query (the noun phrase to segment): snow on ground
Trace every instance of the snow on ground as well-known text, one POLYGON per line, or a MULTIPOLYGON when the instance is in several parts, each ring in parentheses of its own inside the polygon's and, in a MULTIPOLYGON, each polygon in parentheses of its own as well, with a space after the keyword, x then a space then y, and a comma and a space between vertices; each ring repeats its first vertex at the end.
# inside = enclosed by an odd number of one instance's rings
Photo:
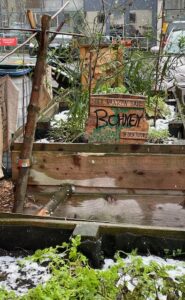
MULTIPOLYGON (((31 288, 33 288, 39 284, 44 284, 50 279, 50 275, 47 267, 41 266, 36 263, 29 260, 23 260, 21 256, 17 258, 9 256, 2 256, 0 259, 0 288, 4 288, 10 291, 11 290, 15 291, 17 295, 24 295, 31 288), (19 263, 23 261, 23 264, 19 263)), ((150 262, 153 261, 157 263, 161 266, 169 266, 173 267, 167 271, 171 279, 175 281, 178 278, 176 277, 185 275, 185 262, 177 260, 171 259, 165 259, 158 257, 150 255, 151 256, 142 256, 143 262, 145 265, 149 265, 150 262)), ((133 282, 137 286, 137 280, 131 282, 131 276, 127 275, 122 276, 120 273, 120 281, 116 284, 121 284, 127 280, 127 286, 131 292, 134 288, 133 282)), ((111 259, 105 259, 104 264, 102 270, 105 270, 111 266, 116 263, 111 259)), ((127 264, 131 263, 131 256, 129 256, 123 260, 127 264)), ((162 295, 159 298, 159 300, 166 300, 166 296, 162 295)), ((160 285, 162 281, 159 280, 160 285)))
POLYGON ((65 122, 68 120, 69 114, 69 110, 67 110, 60 112, 61 113, 55 115, 53 119, 50 123, 51 127, 57 127, 57 122, 58 124, 61 120, 65 122))
POLYGON ((28 290, 29 289, 35 287, 39 284, 44 284, 50 277, 47 267, 40 266, 36 263, 28 260, 24 260, 24 265, 22 266, 19 261, 23 261, 22 257, 14 258, 16 257, 6 256, 1 256, 0 259, 0 288, 4 288, 9 291, 13 290, 19 295, 25 294, 28 290))
POLYGON ((156 121, 156 125, 155 129, 158 130, 168 130, 168 128, 169 122, 173 120, 175 116, 175 107, 171 105, 168 105, 168 107, 170 111, 169 117, 168 115, 166 118, 167 119, 157 119, 156 121))
MULTIPOLYGON (((59 113, 54 116, 50 123, 50 127, 52 128, 56 128, 60 126, 60 121, 67 122, 67 121, 69 117, 69 110, 64 110, 66 111, 63 111, 59 113)), ((44 139, 37 140, 36 143, 54 143, 54 140, 50 139, 49 140, 46 138, 42 138, 44 139)))

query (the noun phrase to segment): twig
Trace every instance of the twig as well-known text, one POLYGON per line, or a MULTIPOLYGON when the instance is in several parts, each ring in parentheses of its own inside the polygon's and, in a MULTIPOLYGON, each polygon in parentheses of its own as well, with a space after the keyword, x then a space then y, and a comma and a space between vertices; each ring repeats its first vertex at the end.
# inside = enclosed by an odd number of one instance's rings
POLYGON ((70 1, 68 1, 54 14, 51 18, 52 21, 59 13, 63 11, 65 7, 69 4, 70 1))
POLYGON ((25 28, 27 29, 21 28, 0 28, 0 31, 16 31, 31 32, 35 32, 38 31, 36 32, 42 31, 40 29, 36 29, 28 28, 30 29, 25 28))
POLYGON ((53 41, 60 31, 61 29, 64 25, 66 21, 64 19, 59 25, 56 30, 57 31, 53 33, 49 40, 49 44, 53 41))
POLYGON ((21 48, 26 44, 37 35, 37 32, 36 32, 27 39, 26 40, 26 41, 22 43, 22 44, 18 46, 6 55, 0 60, 0 63, 5 60, 5 59, 13 54, 19 49, 21 48))
POLYGON ((50 33, 56 34, 55 33, 58 35, 62 34, 62 35, 77 36, 81 37, 85 37, 85 35, 76 33, 61 32, 60 30, 60 32, 56 31, 47 31, 50 33))
MULTIPOLYGON (((38 32, 36 32, 32 35, 24 42, 9 53, 3 57, 0 61, 0 63, 6 59, 6 58, 10 56, 14 53, 19 49, 23 47, 26 44, 37 35, 38 32)), ((66 2, 51 18, 51 20, 55 18, 63 9, 64 11, 64 8, 68 5, 70 1, 66 2)))

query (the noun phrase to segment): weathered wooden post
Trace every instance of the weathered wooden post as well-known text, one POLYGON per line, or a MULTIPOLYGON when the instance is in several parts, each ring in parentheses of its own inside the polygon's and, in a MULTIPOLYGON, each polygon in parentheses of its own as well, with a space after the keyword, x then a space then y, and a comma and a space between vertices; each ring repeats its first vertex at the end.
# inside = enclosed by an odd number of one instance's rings
POLYGON ((34 74, 33 81, 32 90, 29 107, 28 106, 27 124, 26 124, 24 137, 23 146, 20 156, 19 163, 19 176, 16 184, 15 201, 14 207, 13 211, 20 213, 23 211, 25 195, 26 195, 27 186, 29 171, 31 163, 31 157, 33 144, 34 140, 35 130, 40 108, 39 105, 39 99, 41 91, 42 91, 43 81, 46 69, 46 64, 49 35, 48 31, 50 27, 51 16, 47 15, 43 15, 41 21, 42 30, 39 34, 39 43, 38 54, 34 74))

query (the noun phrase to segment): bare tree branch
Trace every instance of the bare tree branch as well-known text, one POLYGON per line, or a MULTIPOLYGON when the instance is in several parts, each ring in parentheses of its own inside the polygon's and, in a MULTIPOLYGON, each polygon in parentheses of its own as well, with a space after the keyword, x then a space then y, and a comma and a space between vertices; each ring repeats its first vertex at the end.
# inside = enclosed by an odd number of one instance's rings
POLYGON ((29 38, 24 41, 26 42, 24 42, 18 46, 6 55, 0 60, 0 63, 5 60, 5 59, 13 54, 19 49, 21 48, 26 44, 37 35, 37 32, 34 33, 34 34, 29 37, 29 38))

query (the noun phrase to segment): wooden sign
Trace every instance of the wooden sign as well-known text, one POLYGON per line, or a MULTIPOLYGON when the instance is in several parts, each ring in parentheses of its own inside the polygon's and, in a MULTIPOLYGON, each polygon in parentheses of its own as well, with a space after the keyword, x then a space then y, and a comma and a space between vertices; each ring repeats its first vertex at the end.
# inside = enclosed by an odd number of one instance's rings
POLYGON ((123 67, 123 48, 118 45, 114 45, 100 44, 99 49, 93 48, 89 45, 82 45, 80 48, 80 56, 82 73, 81 82, 84 89, 91 89, 91 90, 99 85, 110 83, 110 86, 114 84, 114 85, 118 86, 122 84, 123 80, 122 72, 121 71, 123 67))
POLYGON ((145 118, 145 97, 140 95, 120 94, 107 94, 105 95, 91 95, 90 104, 90 115, 87 124, 86 130, 90 143, 128 143, 139 144, 144 143, 147 139, 148 128, 148 124, 145 118))

